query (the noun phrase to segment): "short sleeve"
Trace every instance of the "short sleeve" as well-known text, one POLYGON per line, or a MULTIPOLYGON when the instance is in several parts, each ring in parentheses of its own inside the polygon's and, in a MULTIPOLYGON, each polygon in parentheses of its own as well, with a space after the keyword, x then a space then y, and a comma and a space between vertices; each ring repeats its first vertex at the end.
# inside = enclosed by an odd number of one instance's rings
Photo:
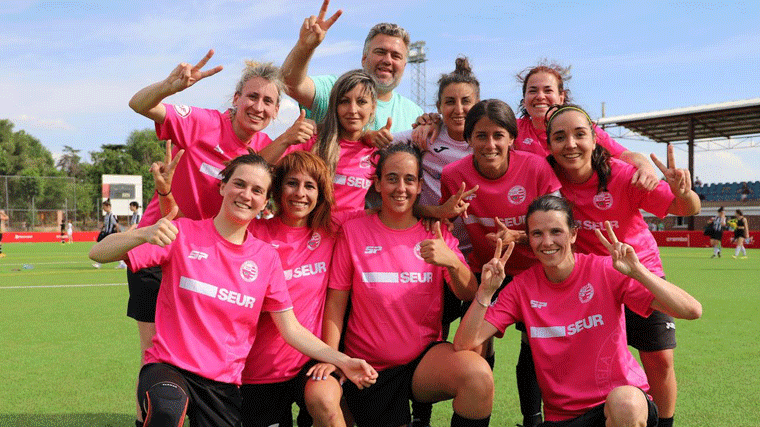
POLYGON ((644 193, 641 199, 640 208, 661 218, 664 218, 667 214, 670 206, 675 198, 669 186, 665 180, 660 180, 656 188, 648 192, 635 187, 635 189, 644 193))
POLYGON ((163 123, 155 123, 156 134, 159 140, 172 140, 172 143, 179 149, 187 149, 192 143, 192 136, 197 133, 196 129, 198 122, 197 118, 201 115, 208 114, 206 110, 183 105, 164 104, 166 111, 166 115, 163 123))
POLYGON ((328 288, 339 290, 350 290, 352 286, 352 281, 354 269, 351 256, 350 246, 347 237, 342 230, 338 235, 334 251, 330 271, 330 278, 328 288))
POLYGON ((611 257, 606 257, 603 261, 604 269, 609 279, 608 282, 615 288, 611 290, 616 297, 618 302, 623 304, 636 313, 644 317, 648 317, 653 311, 651 305, 654 299, 654 295, 645 287, 637 281, 615 270, 613 266, 611 257))
POLYGON ((602 129, 594 125, 594 129, 596 136, 597 143, 598 143, 604 147, 611 153, 612 157, 619 158, 622 153, 628 150, 623 146, 618 143, 612 138, 602 129))
POLYGON ((518 298, 515 291, 523 286, 519 275, 513 279, 510 285, 501 290, 495 302, 487 309, 484 320, 493 325, 498 331, 495 335, 499 338, 503 337, 505 331, 508 326, 515 323, 520 320, 519 315, 519 307, 518 298))
POLYGON ((266 292, 262 306, 262 311, 269 312, 275 312, 284 311, 292 308, 292 304, 287 287, 280 259, 278 255, 274 253, 271 263, 272 269, 270 277, 270 282, 266 292))
POLYGON ((333 75, 323 75, 321 76, 310 76, 314 85, 315 91, 311 110, 302 105, 301 107, 307 110, 307 117, 318 123, 323 123, 327 110, 331 91, 337 79, 337 77, 333 75))
MULTIPOLYGON (((133 273, 146 267, 160 266, 168 262, 171 254, 172 249, 176 243, 176 240, 163 247, 147 243, 142 244, 134 248, 127 253, 127 258, 126 262, 133 273)), ((175 226, 177 225, 175 221, 175 226)))

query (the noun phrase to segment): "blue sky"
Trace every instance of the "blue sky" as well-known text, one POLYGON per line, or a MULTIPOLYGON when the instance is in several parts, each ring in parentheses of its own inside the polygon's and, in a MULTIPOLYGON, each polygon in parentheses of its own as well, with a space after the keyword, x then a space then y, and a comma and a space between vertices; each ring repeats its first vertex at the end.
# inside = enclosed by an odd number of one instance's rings
MULTIPOLYGON (((756 1, 713 2, 481 1, 359 1, 333 0, 330 10, 344 9, 344 13, 330 31, 309 67, 312 74, 338 73, 359 67, 363 40, 372 24, 383 21, 395 22, 410 31, 413 41, 424 40, 428 47, 427 78, 427 102, 432 105, 438 76, 453 69, 454 57, 467 54, 480 81, 482 98, 501 98, 516 109, 521 97, 515 74, 545 57, 573 67, 569 85, 575 101, 588 109, 593 118, 601 116, 603 101, 608 117, 760 97, 760 4, 756 1)), ((0 94, 0 115, 37 138, 54 153, 60 153, 65 144, 89 153, 104 144, 123 143, 132 130, 153 127, 151 122, 128 109, 128 100, 138 89, 164 78, 179 62, 197 62, 210 47, 218 52, 208 65, 224 65, 225 70, 166 101, 225 110, 246 58, 281 63, 295 42, 303 19, 318 12, 321 0, 198 1, 47 2, 7 1, 0 3, 0 94)), ((760 148, 696 153, 696 174, 704 182, 760 180, 760 148)), ((277 121, 266 130, 274 138, 298 116, 294 103, 285 101, 277 121)), ((628 149, 665 156, 664 144, 618 139, 628 149)), ((408 66, 399 92, 411 97, 411 70, 408 66)), ((677 164, 686 166, 685 152, 677 150, 677 164)))

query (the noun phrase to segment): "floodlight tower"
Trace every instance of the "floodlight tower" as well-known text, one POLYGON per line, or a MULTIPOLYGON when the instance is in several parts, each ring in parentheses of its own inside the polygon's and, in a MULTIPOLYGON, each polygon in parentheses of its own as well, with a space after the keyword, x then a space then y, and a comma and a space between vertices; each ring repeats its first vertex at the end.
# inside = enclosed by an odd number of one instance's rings
POLYGON ((426 69, 425 62, 427 61, 426 56, 426 43, 423 41, 417 41, 409 45, 408 63, 413 64, 412 77, 412 99, 424 110, 426 106, 426 69))

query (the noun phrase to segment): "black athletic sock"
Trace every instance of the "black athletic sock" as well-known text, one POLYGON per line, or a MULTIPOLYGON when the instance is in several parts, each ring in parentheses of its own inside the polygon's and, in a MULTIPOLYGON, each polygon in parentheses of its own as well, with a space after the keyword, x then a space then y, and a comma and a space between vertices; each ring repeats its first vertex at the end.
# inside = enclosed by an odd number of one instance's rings
POLYGON ((451 419, 451 427, 488 427, 490 420, 490 414, 487 418, 475 420, 462 417, 458 414, 454 412, 451 419))
POLYGON ((135 420, 135 426, 138 427, 143 427, 144 425, 145 424, 141 421, 135 420))
POLYGON ((520 403, 520 407, 525 427, 532 427, 541 423, 541 392, 537 380, 530 347, 526 342, 521 342, 521 347, 516 368, 517 386, 520 403))
POLYGON ((674 417, 669 417, 671 418, 659 418, 658 425, 658 427, 673 427, 674 417))
POLYGON ((431 417, 433 404, 429 403, 415 402, 417 401, 412 400, 412 427, 425 427, 430 426, 431 417))

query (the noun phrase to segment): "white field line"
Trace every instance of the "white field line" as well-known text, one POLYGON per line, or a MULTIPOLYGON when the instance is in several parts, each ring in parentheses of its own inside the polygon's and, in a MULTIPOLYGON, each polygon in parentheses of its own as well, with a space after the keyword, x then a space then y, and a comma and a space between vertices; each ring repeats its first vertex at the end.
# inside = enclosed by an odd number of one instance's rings
POLYGON ((82 284, 60 285, 41 285, 37 286, 33 285, 29 286, 0 286, 0 290, 11 289, 25 289, 48 288, 70 288, 93 287, 98 287, 121 286, 126 286, 128 283, 112 283, 108 284, 82 284))

